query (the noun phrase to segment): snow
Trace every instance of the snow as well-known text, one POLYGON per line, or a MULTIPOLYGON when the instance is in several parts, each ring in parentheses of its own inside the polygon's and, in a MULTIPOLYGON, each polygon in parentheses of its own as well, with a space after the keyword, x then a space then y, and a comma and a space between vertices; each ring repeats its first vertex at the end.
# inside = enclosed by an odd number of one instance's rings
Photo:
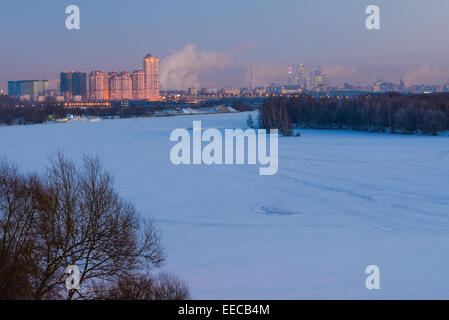
POLYGON ((302 137, 283 137, 279 139, 279 170, 275 176, 259 176, 259 165, 174 166, 169 160, 171 129, 192 127, 193 120, 201 120, 204 128, 246 128, 247 113, 124 119, 44 125, 0 127, 0 155, 31 171, 42 171, 45 167, 49 156, 59 150, 78 161, 83 153, 98 154, 107 169, 113 173, 117 187, 123 196, 134 201, 141 212, 155 220, 162 230, 168 260, 163 268, 188 281, 195 299, 402 299, 406 298, 449 299, 449 142, 447 137, 408 136, 344 131, 302 130, 302 137), (381 274, 380 290, 366 290, 364 269, 371 264, 379 265, 381 274))

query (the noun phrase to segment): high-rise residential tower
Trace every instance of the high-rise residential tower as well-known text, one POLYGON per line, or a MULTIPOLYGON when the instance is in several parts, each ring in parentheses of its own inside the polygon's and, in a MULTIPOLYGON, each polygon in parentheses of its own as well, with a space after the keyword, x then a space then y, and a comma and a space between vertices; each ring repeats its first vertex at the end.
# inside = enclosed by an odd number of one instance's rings
POLYGON ((103 85, 103 100, 110 100, 109 89, 109 76, 108 74, 104 74, 103 85))
POLYGON ((87 99, 87 74, 84 72, 77 72, 71 71, 73 72, 64 72, 60 74, 60 81, 61 95, 65 96, 67 100, 71 100, 74 96, 80 96, 84 99, 87 99))
POLYGON ((138 71, 134 71, 132 74, 132 85, 133 99, 136 100, 143 100, 146 98, 145 89, 145 74, 143 70, 139 69, 138 71))
POLYGON ((66 100, 71 100, 73 95, 72 94, 72 73, 70 72, 64 72, 60 74, 60 91, 61 95, 65 97, 66 100))
POLYGON ((145 85, 145 98, 148 100, 160 100, 159 89, 159 59, 155 57, 150 53, 144 57, 144 63, 145 85))
POLYGON ((96 101, 101 100, 105 100, 104 86, 105 82, 104 79, 105 75, 103 71, 92 71, 89 76, 89 98, 96 101))
POLYGON ((121 98, 121 82, 119 76, 117 72, 110 72, 108 78, 109 76, 109 94, 110 100, 120 100, 121 98))
POLYGON ((130 73, 126 71, 122 71, 124 72, 120 72, 119 76, 121 92, 121 99, 125 99, 129 100, 133 99, 132 90, 132 81, 130 73))

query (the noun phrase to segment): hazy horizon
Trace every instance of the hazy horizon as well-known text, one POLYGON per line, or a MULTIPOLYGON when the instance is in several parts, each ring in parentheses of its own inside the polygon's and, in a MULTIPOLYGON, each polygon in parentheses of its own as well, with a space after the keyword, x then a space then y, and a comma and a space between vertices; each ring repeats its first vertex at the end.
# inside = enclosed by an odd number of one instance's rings
POLYGON ((34 3, 19 0, 3 4, 0 19, 3 46, 0 52, 0 89, 7 90, 7 80, 48 79, 52 88, 61 71, 74 70, 134 71, 142 67, 143 56, 150 52, 161 59, 161 86, 166 88, 247 86, 249 79, 249 65, 252 58, 255 63, 256 84, 287 81, 287 66, 301 63, 310 68, 319 66, 331 75, 331 85, 340 85, 344 82, 370 82, 379 79, 398 82, 402 77, 408 85, 419 83, 443 83, 449 81, 449 44, 447 40, 449 1, 435 0, 431 4, 415 0, 379 1, 346 0, 343 4, 333 1, 302 1, 282 0, 276 3, 268 0, 186 1, 175 0, 160 2, 134 1, 135 5, 83 0, 56 3, 47 0, 34 3), (79 5, 81 12, 81 30, 68 31, 65 27, 65 7, 71 4, 79 5), (365 8, 372 4, 379 5, 381 12, 381 30, 375 31, 365 29, 365 8))

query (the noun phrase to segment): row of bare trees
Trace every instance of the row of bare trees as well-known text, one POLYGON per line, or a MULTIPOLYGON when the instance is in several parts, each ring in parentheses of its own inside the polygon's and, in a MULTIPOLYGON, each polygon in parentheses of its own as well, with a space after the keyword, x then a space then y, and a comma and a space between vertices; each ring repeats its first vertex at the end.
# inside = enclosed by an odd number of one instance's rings
POLYGON ((96 116, 105 117, 118 116, 124 118, 132 117, 149 116, 153 115, 156 111, 165 109, 163 105, 141 106, 133 106, 123 107, 116 103, 110 107, 96 107, 82 108, 58 106, 56 102, 34 105, 28 101, 19 102, 11 97, 2 95, 0 98, 0 124, 10 125, 25 124, 37 124, 46 122, 50 116, 54 118, 63 118, 70 114, 77 116, 96 116))
MULTIPOLYGON (((94 107, 82 108, 61 106, 61 104, 51 100, 52 97, 48 97, 48 101, 42 103, 36 104, 26 101, 18 101, 9 96, 0 95, 0 125, 38 124, 46 122, 50 117, 55 118, 63 118, 70 114, 76 116, 119 117, 123 118, 153 116, 158 111, 173 108, 175 109, 184 106, 181 104, 154 103, 150 105, 141 104, 138 102, 130 102, 130 106, 121 106, 120 101, 111 102, 111 107, 94 107)), ((254 105, 238 100, 232 103, 232 107, 238 111, 251 111, 255 109, 254 105)), ((195 106, 189 105, 190 108, 196 108, 221 105, 226 104, 224 100, 215 100, 213 101, 206 101, 195 106)))
POLYGON ((269 130, 270 129, 278 129, 280 133, 286 136, 291 136, 293 132, 293 122, 291 116, 287 107, 286 100, 279 98, 271 98, 264 103, 260 108, 259 127, 269 130))
POLYGON ((292 126, 311 128, 336 129, 347 129, 365 131, 387 132, 411 134, 417 133, 435 135, 439 132, 449 130, 449 93, 414 95, 404 95, 396 93, 362 95, 351 97, 325 96, 319 97, 308 95, 303 95, 296 98, 279 97, 267 99, 260 111, 260 124, 264 129, 277 128, 286 135, 290 135, 292 126))
POLYGON ((189 299, 189 291, 185 283, 170 275, 163 274, 155 275, 154 271, 162 264, 165 258, 160 238, 160 232, 150 220, 141 217, 132 203, 123 199, 115 190, 112 177, 103 169, 97 158, 84 156, 82 167, 78 167, 59 153, 51 161, 44 175, 23 174, 16 167, 5 161, 0 162, 0 299, 189 299), (66 286, 67 278, 66 270, 67 266, 78 266, 80 288, 68 290, 66 286))

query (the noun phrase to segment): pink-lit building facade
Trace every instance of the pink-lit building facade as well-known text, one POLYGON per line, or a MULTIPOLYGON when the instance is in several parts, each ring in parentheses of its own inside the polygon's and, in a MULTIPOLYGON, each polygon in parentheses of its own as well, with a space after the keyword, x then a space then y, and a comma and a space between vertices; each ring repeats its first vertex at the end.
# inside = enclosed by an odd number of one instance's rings
POLYGON ((144 64, 145 82, 146 100, 160 100, 159 87, 159 58, 154 57, 151 53, 144 56, 144 64))
POLYGON ((133 99, 136 100, 145 100, 146 98, 145 83, 145 74, 143 70, 139 69, 138 71, 134 71, 131 76, 132 80, 132 91, 133 99))
POLYGON ((150 54, 145 56, 142 69, 135 71, 131 74, 127 71, 117 72, 110 72, 106 75, 104 71, 92 71, 89 76, 89 99, 94 101, 107 100, 148 100, 155 101, 160 100, 159 87, 159 59, 154 57, 150 54))

